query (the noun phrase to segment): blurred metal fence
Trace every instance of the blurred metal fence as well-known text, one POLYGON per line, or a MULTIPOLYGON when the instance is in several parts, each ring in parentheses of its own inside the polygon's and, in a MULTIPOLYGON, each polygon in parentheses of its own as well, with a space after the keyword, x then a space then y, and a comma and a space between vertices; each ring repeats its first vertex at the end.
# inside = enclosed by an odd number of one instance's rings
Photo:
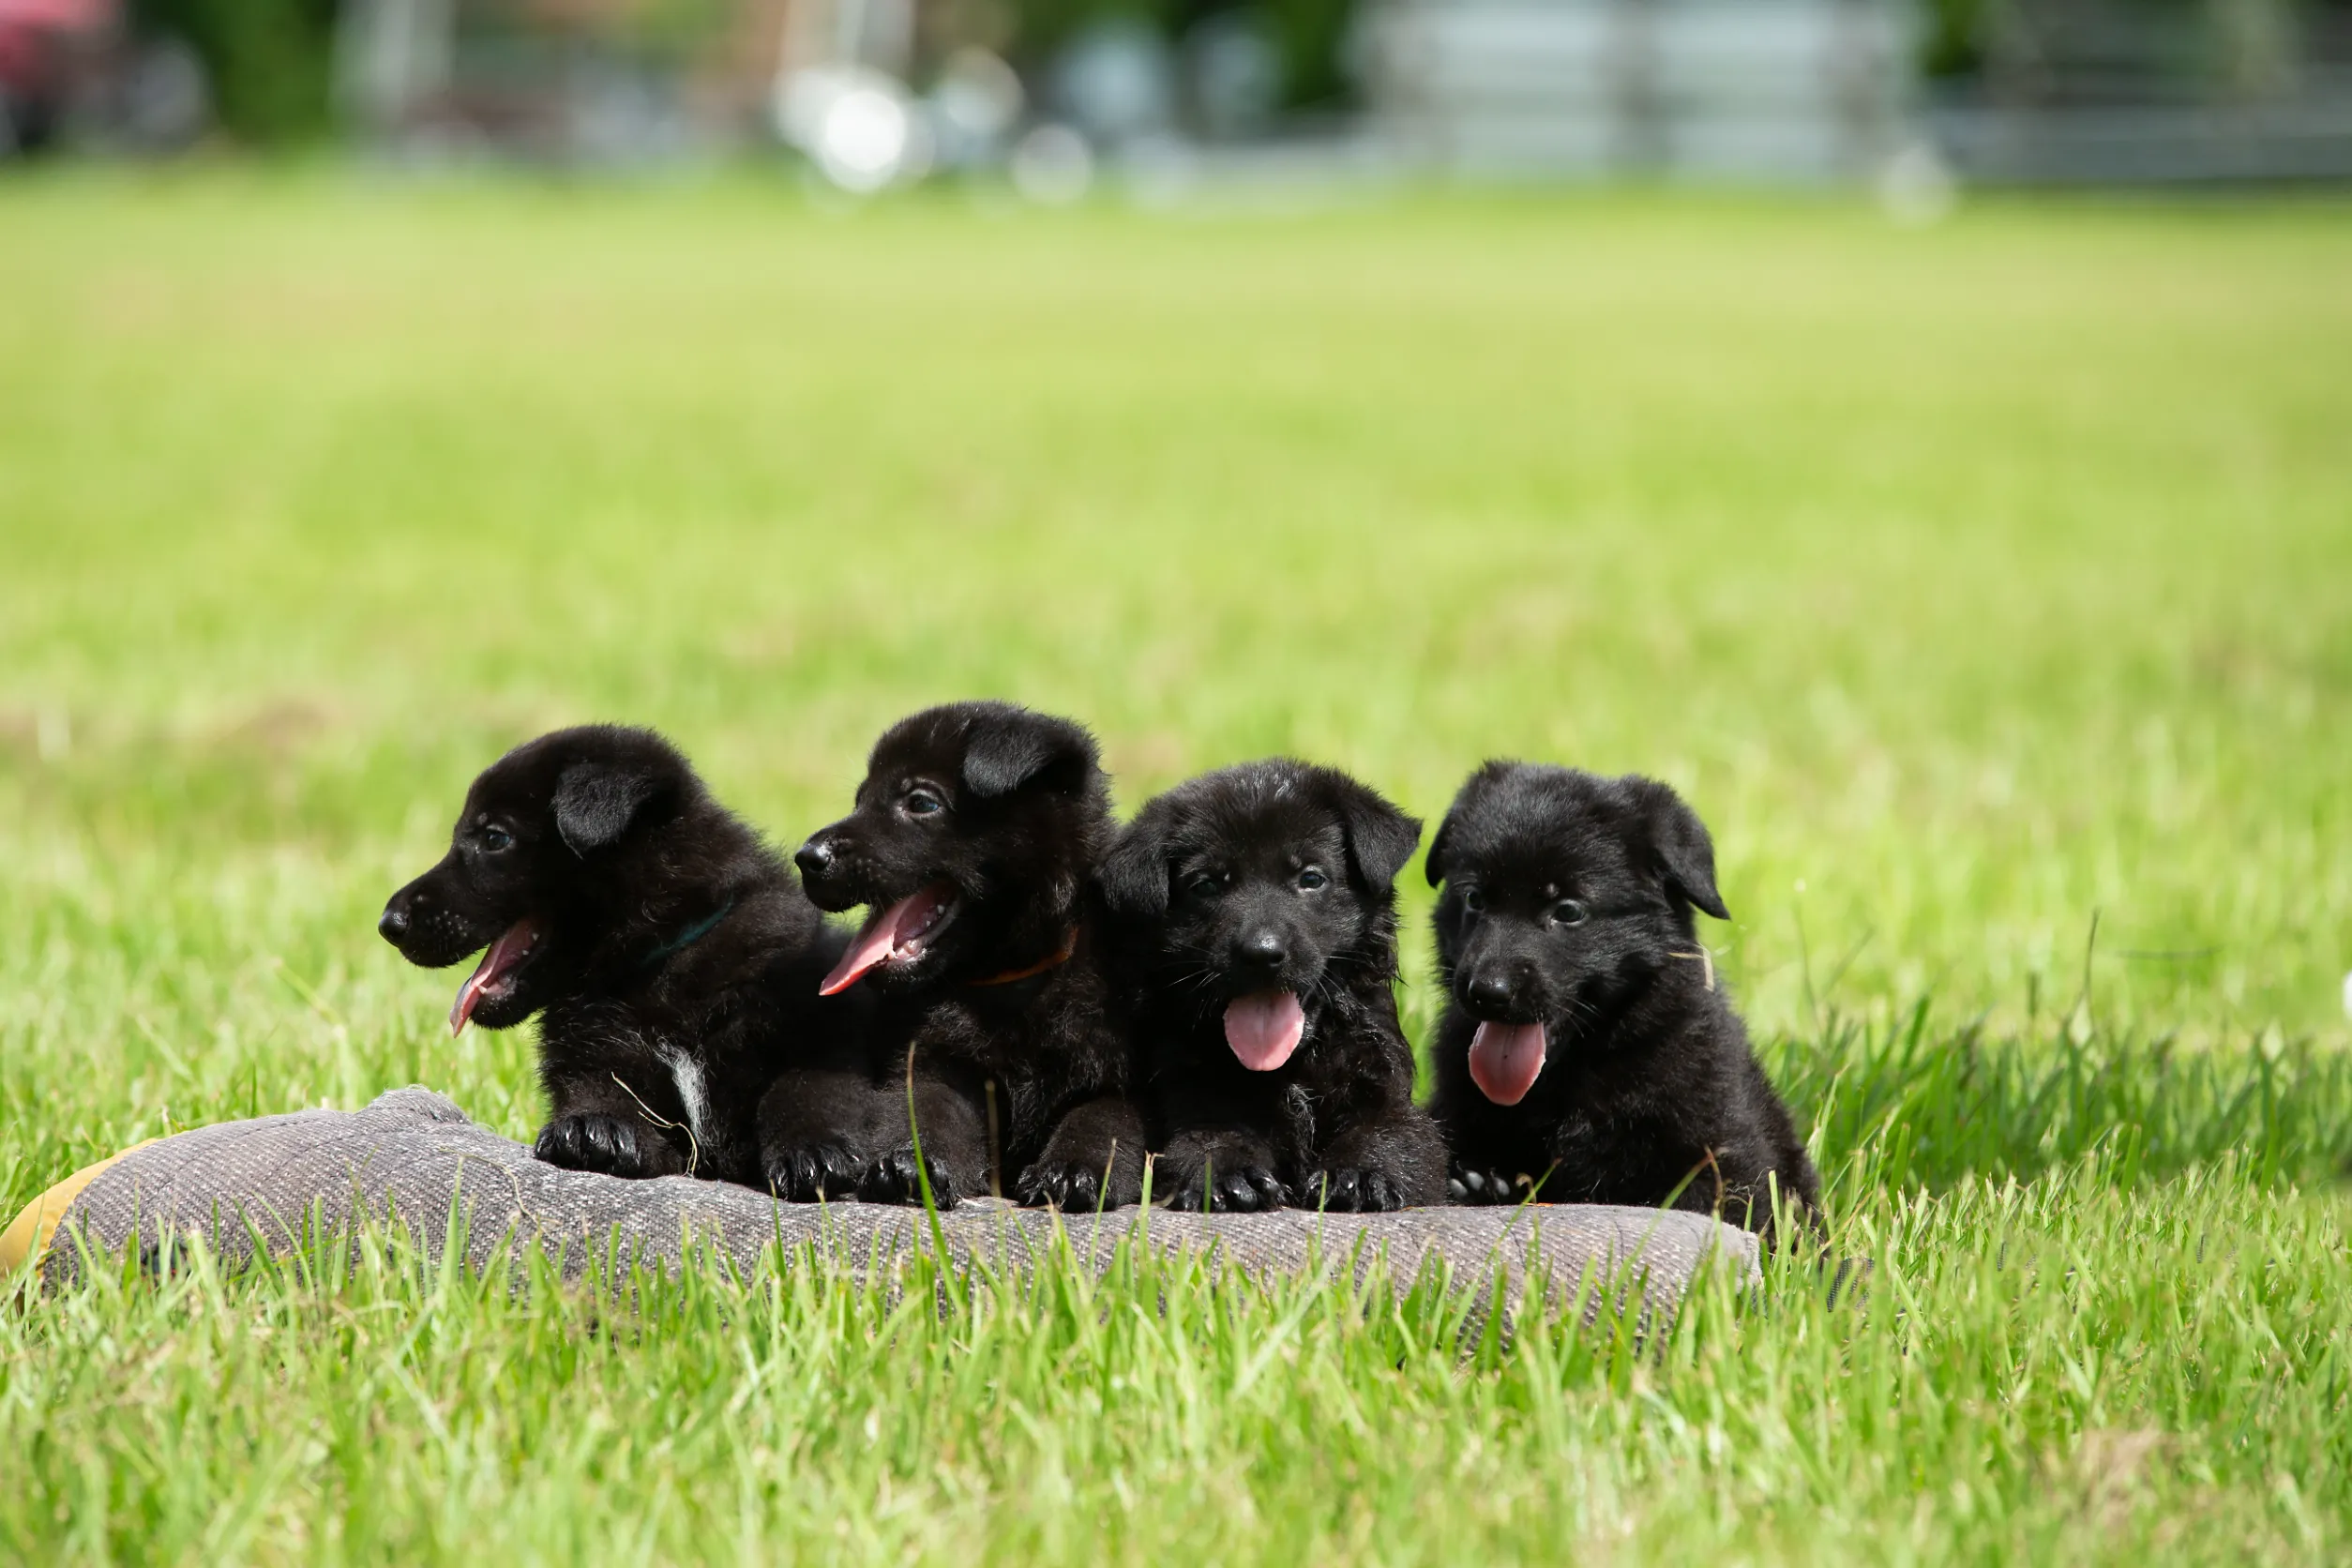
POLYGON ((2274 0, 1992 0, 1974 13, 1968 69, 1937 82, 1922 71, 1929 16, 1901 0, 1366 0, 1361 57, 1376 122, 1407 157, 1447 172, 1557 176, 1646 174, 1789 183, 1878 177, 1928 158, 1968 178, 1998 183, 2336 179, 2352 177, 2352 7, 2274 0))
POLYGON ((244 143, 310 139, 334 128, 387 156, 548 158, 598 166, 665 162, 784 144, 834 185, 861 192, 945 171, 1001 174, 1040 199, 1070 199, 1106 164, 1146 186, 1279 169, 1285 180, 1437 175, 1560 179, 1635 176, 1786 184, 1867 181, 1932 194, 1956 178, 1993 183, 2352 180, 2352 0, 0 0, 0 153, 52 145, 142 153, 187 145, 210 122, 244 143))
POLYGON ((1910 8, 1855 0, 1370 0, 1364 17, 1362 63, 1376 120, 1407 156, 1443 169, 1476 173, 1564 175, 1655 173, 1784 181, 1837 179, 1867 173, 1910 142, 1920 43, 1910 8))
POLYGON ((1980 70, 1936 100, 1930 115, 1935 133, 1958 166, 1976 179, 2006 183, 2148 183, 2352 179, 2352 5, 2285 0, 2206 0, 2197 4, 2156 5, 2145 0, 1999 0, 1989 8, 1980 70))

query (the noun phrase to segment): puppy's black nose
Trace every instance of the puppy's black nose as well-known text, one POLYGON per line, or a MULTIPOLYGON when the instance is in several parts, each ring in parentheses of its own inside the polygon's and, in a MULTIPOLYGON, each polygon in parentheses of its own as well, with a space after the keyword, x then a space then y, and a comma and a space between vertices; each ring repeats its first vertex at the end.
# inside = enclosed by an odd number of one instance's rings
POLYGON ((412 924, 406 909, 396 904, 386 906, 378 922, 378 931, 387 941, 397 944, 408 932, 412 924))
POLYGON ((1516 1000, 1516 988, 1502 974, 1493 971, 1473 975, 1468 988, 1468 998, 1474 1008, 1484 1013, 1497 1015, 1506 1014, 1514 1009, 1516 1000))
POLYGON ((1262 930, 1243 936, 1237 942, 1234 950, 1237 960, 1244 964, 1271 969, 1278 968, 1288 960, 1288 947, 1279 933, 1270 930, 1262 930))
POLYGON ((804 877, 815 877, 822 875, 831 869, 835 857, 832 846, 822 839, 810 839, 795 852, 794 863, 804 877))

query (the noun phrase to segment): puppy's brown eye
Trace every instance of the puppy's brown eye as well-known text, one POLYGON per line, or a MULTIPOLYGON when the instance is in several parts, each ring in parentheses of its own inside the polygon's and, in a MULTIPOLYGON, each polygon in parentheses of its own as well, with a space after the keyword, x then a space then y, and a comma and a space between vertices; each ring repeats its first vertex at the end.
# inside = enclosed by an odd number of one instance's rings
POLYGON ((1561 900, 1554 906, 1551 914, 1555 924, 1566 927, 1581 925, 1588 917, 1588 908, 1581 902, 1573 898, 1561 900))
POLYGON ((1328 878, 1319 867, 1310 867, 1304 869, 1299 873, 1296 884, 1301 891, 1311 891, 1318 890, 1327 885, 1328 878))
POLYGON ((1467 912, 1472 914, 1483 912, 1485 906, 1485 900, 1482 894, 1475 888, 1464 888, 1460 894, 1461 908, 1467 912))
POLYGON ((909 793, 903 803, 904 808, 911 816, 926 816, 939 812, 944 808, 944 803, 936 795, 928 792, 917 790, 909 793))
POLYGON ((1185 891, 1191 896, 1197 897, 1213 897, 1221 891, 1224 885, 1222 876, 1214 872, 1201 872, 1194 875, 1185 884, 1185 891))
POLYGON ((480 835, 480 844, 486 852, 500 852, 511 847, 513 840, 511 835, 502 827, 491 825, 484 828, 480 835))

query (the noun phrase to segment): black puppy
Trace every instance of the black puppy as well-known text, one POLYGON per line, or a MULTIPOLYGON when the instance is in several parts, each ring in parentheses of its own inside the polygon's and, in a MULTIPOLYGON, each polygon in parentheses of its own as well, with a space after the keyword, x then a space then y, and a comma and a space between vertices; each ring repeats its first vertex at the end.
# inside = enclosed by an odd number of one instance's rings
POLYGON ((1810 1211, 1817 1202, 1817 1179, 1787 1112, 1764 1075, 1695 934, 1693 909, 1728 919, 1715 884, 1712 841, 1701 822, 1666 785, 1634 776, 1609 779, 1562 768, 1495 761, 1472 775, 1454 802, 1425 860, 1430 883, 1445 885, 1434 916, 1440 971, 1450 994, 1435 1053, 1437 1090, 1432 1107, 1454 1153, 1450 1189, 1458 1201, 1513 1202, 1535 1184, 1541 1199, 1655 1205, 1667 1200, 1767 1231, 1772 1220, 1768 1176, 1786 1199, 1810 1211))
POLYGON ((1412 1102, 1413 1060, 1396 1014, 1395 877, 1417 845, 1420 824, 1356 780, 1331 769, 1281 759, 1231 767, 1191 780, 1145 806, 1100 873, 1152 1092, 1163 1193, 1174 1207, 1256 1210, 1293 1202, 1339 1210, 1387 1210, 1441 1200, 1446 1154, 1436 1126, 1412 1102))
POLYGON ((876 1011, 871 1051, 860 1068, 790 1074, 772 1092, 762 1125, 775 1190, 795 1199, 852 1193, 873 1200, 913 1201, 921 1192, 913 1140, 917 1137, 935 1201, 1010 1188, 1023 1200, 1079 1209, 1132 1203, 1139 1195, 1146 1130, 1127 1100, 1127 1053, 1088 931, 1090 877, 1113 831, 1093 738, 1079 725, 1001 702, 971 701, 928 709, 897 724, 877 742, 852 815, 813 836, 795 856, 811 897, 829 911, 868 906, 865 927, 822 984, 825 993, 870 993, 876 1011))
POLYGON ((806 1050, 837 1049, 856 1037, 858 1005, 820 1000, 816 986, 844 947, 778 858, 711 796, 684 757, 654 732, 595 725, 551 732, 515 749, 474 780, 444 860, 391 897, 378 928, 414 964, 442 968, 487 947, 449 1014, 453 1035, 470 1021, 503 1030, 543 1011, 539 1065, 552 1112, 535 1151, 549 1163, 633 1178, 685 1172, 757 1184, 763 1179, 754 1122, 761 1096, 781 1067, 806 1050))

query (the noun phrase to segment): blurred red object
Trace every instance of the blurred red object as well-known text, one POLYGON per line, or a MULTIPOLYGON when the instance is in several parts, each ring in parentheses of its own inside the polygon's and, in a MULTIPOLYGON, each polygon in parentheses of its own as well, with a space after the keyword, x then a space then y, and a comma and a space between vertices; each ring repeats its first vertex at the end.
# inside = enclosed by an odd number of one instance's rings
POLYGON ((59 120, 80 88, 92 61, 116 33, 122 17, 116 0, 0 0, 0 152, 40 145, 54 134, 59 120))

